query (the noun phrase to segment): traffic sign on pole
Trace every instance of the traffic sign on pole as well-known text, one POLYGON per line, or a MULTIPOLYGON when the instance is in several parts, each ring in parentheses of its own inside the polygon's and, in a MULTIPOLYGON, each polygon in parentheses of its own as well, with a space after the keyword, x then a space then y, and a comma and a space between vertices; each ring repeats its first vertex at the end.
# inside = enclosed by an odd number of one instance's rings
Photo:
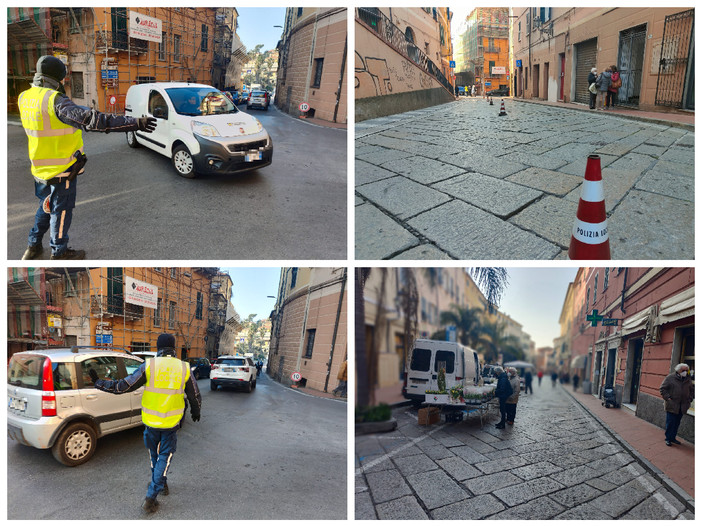
POLYGON ((310 108, 309 104, 305 102, 302 102, 299 106, 300 111, 306 113, 310 108))
POLYGON ((297 382, 301 380, 301 374, 298 372, 293 372, 291 375, 291 379, 295 382, 297 382))

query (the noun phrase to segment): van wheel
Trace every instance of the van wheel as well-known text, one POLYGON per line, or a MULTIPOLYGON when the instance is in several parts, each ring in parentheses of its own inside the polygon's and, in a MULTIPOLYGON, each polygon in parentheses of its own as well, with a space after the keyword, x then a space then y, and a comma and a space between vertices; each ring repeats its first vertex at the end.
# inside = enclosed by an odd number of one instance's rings
POLYGON ((141 146, 137 139, 136 135, 134 131, 130 131, 126 133, 127 143, 131 148, 138 148, 141 146))
POLYGON ((172 161, 174 167, 180 176, 191 179, 196 177, 194 162, 191 154, 186 146, 181 144, 173 150, 172 161))
POLYGON ((61 463, 68 466, 76 466, 87 462, 92 456, 96 449, 96 434, 92 427, 84 423, 76 423, 68 426, 62 431, 52 449, 52 453, 55 459, 61 463))

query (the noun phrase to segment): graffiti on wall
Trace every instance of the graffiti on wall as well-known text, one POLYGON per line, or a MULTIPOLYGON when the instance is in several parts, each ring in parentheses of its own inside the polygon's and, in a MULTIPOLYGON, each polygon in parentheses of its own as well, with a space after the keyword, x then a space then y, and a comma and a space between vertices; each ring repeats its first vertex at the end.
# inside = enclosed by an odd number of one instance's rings
POLYGON ((432 87, 432 77, 420 70, 414 63, 406 59, 399 60, 396 68, 388 63, 387 59, 370 56, 363 56, 356 50, 355 67, 355 88, 362 93, 361 97, 380 96, 392 93, 395 85, 395 92, 403 92, 421 89, 427 89, 432 87))

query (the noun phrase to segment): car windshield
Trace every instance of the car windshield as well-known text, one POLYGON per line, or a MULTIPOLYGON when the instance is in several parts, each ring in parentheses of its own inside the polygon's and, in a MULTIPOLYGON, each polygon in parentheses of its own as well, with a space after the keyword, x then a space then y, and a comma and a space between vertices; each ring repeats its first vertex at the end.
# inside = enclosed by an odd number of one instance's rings
POLYGON ((183 87, 181 88, 170 88, 166 90, 175 108, 176 112, 182 115, 193 116, 211 115, 231 113, 236 113, 240 110, 220 91, 209 87, 183 87))
POLYGON ((216 363, 218 364, 230 366, 241 366, 246 365, 246 363, 244 359, 240 358, 219 358, 216 363))
POLYGON ((16 386, 34 389, 41 389, 43 364, 46 357, 39 355, 15 355, 11 357, 8 369, 8 384, 16 386))

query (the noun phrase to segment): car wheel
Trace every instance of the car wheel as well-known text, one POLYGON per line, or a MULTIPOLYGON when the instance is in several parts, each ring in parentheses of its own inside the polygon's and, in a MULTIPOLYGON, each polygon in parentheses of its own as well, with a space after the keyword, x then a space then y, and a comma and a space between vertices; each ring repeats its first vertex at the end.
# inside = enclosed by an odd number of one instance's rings
POLYGON ((134 131, 130 131, 126 133, 128 147, 129 146, 132 148, 137 148, 141 146, 138 141, 136 135, 134 131))
POLYGON ((254 389, 256 388, 256 384, 257 382, 255 379, 253 382, 252 388, 254 389))
POLYGON ((214 381, 211 381, 210 384, 210 388, 212 391, 216 391, 218 386, 217 385, 214 381))
POLYGON ((251 108, 248 104, 246 108, 248 110, 250 110, 251 108))
POLYGON ((172 162, 174 167, 180 176, 191 179, 196 177, 195 167, 193 158, 187 147, 182 144, 173 149, 172 162))
POLYGON ((84 423, 76 423, 67 426, 61 433, 52 448, 52 453, 55 459, 66 466, 76 466, 87 462, 92 456, 96 449, 96 434, 92 427, 84 423))
POLYGON ((247 393, 251 393, 252 389, 252 383, 250 380, 246 385, 246 389, 245 389, 247 393))

